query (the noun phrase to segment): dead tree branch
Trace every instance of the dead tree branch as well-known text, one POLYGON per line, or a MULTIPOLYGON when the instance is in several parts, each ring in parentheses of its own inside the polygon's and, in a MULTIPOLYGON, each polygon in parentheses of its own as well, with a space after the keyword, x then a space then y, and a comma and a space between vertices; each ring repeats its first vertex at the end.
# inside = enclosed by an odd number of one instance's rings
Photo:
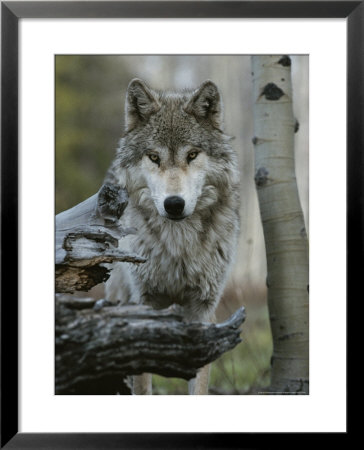
POLYGON ((56 323, 56 394, 129 394, 130 390, 126 382, 127 376, 149 372, 169 377, 179 377, 187 380, 194 377, 199 368, 215 360, 225 352, 233 348, 241 341, 239 328, 245 319, 244 308, 239 309, 225 322, 219 324, 197 323, 199 322, 186 323, 177 309, 157 310, 141 305, 105 307, 99 310, 91 309, 82 309, 82 302, 89 308, 92 304, 92 300, 88 299, 74 303, 57 300, 56 323))
POLYGON ((72 208, 57 215, 56 220, 56 292, 72 293, 76 291, 87 291, 95 285, 108 280, 110 270, 101 264, 106 263, 111 263, 115 261, 142 263, 145 259, 137 255, 123 252, 118 249, 118 240, 134 231, 130 229, 122 229, 119 220, 128 202, 127 192, 119 186, 108 184, 104 184, 98 193, 72 208))

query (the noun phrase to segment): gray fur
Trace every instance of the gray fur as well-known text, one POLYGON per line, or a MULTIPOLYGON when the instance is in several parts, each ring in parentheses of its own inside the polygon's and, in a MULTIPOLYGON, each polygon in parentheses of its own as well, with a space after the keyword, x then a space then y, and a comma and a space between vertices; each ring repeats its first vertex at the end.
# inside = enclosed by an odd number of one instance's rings
POLYGON ((119 242, 121 246, 126 247, 147 258, 147 262, 139 265, 120 264, 112 272, 107 287, 107 297, 127 301, 135 301, 136 293, 141 296, 141 301, 159 308, 177 303, 183 306, 187 320, 210 320, 221 297, 237 245, 239 226, 238 170, 236 156, 230 144, 230 138, 222 132, 222 106, 219 91, 214 83, 207 81, 194 91, 170 92, 151 90, 142 80, 132 80, 128 88, 126 103, 126 130, 107 178, 115 180, 127 188, 129 195, 129 204, 125 211, 123 219, 126 225, 137 228, 137 234, 119 242), (180 221, 175 221, 163 215, 163 200, 166 195, 180 195, 186 199, 186 217, 180 221), (193 162, 185 162, 190 150, 200 152, 193 162), (148 156, 149 152, 155 152, 160 160, 159 164, 153 164, 148 156))

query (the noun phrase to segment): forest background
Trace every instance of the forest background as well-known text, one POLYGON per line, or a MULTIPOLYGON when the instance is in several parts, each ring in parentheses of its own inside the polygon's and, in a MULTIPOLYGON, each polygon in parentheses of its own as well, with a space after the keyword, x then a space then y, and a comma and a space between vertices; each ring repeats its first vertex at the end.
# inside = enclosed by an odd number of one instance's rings
MULTIPOLYGON (((210 385, 210 394, 256 394, 268 387, 270 380, 270 360, 272 352, 272 343, 266 298, 266 263, 264 241, 254 180, 253 111, 251 60, 250 56, 224 55, 208 56, 196 55, 131 56, 57 55, 56 60, 56 163, 55 209, 58 213, 75 205, 98 191, 113 157, 124 128, 124 102, 127 85, 133 77, 143 78, 151 87, 164 90, 194 88, 207 79, 214 81, 220 89, 224 104, 225 132, 234 137, 233 146, 238 155, 241 174, 241 230, 236 262, 217 312, 218 321, 224 320, 241 305, 245 305, 247 316, 242 335, 244 341, 213 364, 210 385)), ((300 127, 295 136, 295 151, 296 173, 301 204, 305 218, 306 230, 309 231, 308 188, 308 131, 309 123, 308 84, 308 55, 291 55, 294 113, 300 127)), ((154 393, 165 394, 187 394, 187 383, 182 380, 154 376, 154 393)), ((104 291, 100 285, 85 295, 101 298, 104 291)))

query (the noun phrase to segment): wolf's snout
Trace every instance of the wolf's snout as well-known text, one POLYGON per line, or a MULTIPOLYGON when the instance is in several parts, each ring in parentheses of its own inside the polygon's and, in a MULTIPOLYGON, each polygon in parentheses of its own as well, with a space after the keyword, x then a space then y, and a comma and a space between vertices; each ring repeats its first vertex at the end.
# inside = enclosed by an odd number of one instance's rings
POLYGON ((179 196, 170 196, 165 199, 164 203, 164 207, 167 213, 171 216, 175 218, 179 218, 181 216, 185 206, 185 202, 183 198, 179 196))

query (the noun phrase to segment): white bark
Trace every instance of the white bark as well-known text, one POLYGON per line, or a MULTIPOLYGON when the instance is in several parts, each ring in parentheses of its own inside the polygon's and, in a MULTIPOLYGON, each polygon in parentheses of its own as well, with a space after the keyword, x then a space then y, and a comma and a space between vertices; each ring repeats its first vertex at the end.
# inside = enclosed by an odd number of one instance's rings
POLYGON ((294 147, 294 135, 297 125, 293 113, 291 75, 291 62, 289 56, 252 56, 254 115, 254 138, 256 173, 255 177, 264 232, 267 258, 267 270, 268 302, 274 344, 271 378, 271 392, 308 393, 309 360, 308 334, 308 243, 302 210, 299 199, 295 174, 294 147))
POLYGON ((119 220, 127 204, 127 192, 118 186, 106 183, 102 187, 98 193, 72 208, 57 215, 56 220, 55 286, 58 293, 64 292, 71 293, 75 291, 87 291, 97 284, 107 280, 109 276, 110 268, 105 267, 103 263, 111 263, 117 261, 140 263, 145 262, 144 258, 134 254, 122 252, 118 248, 119 239, 134 231, 130 229, 122 229, 119 220))

